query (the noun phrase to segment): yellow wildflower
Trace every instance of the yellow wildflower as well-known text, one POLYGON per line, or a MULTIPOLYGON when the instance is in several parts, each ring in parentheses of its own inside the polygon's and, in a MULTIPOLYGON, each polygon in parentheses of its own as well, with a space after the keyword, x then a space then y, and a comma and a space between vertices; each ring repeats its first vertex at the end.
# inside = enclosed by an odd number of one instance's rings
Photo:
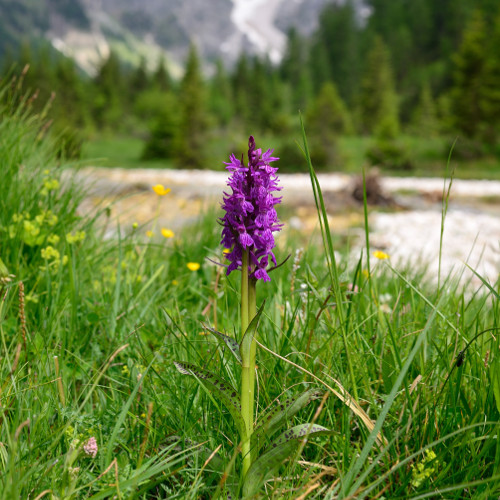
POLYGON ((68 244, 71 244, 79 242, 84 240, 86 235, 85 231, 74 231, 76 232, 71 232, 66 235, 66 240, 68 244))
POLYGON ((56 245, 59 243, 60 239, 60 237, 56 234, 51 234, 53 235, 49 235, 47 239, 47 242, 52 245, 56 245))
POLYGON ((388 254, 380 250, 377 250, 373 252, 373 256, 378 259, 382 260, 389 259, 390 257, 388 254))
POLYGON ((54 191, 59 189, 60 185, 59 181, 56 179, 46 179, 43 184, 43 187, 41 191, 41 194, 45 196, 51 191, 54 191))
POLYGON ((154 235, 153 231, 149 230, 147 232, 146 230, 146 235, 148 238, 152 238, 154 235))
POLYGON ((192 272, 199 270, 201 266, 200 265, 199 263, 195 262, 189 262, 187 263, 187 267, 190 271, 194 271, 192 272))
POLYGON ((174 237, 174 233, 172 230, 164 228, 161 229, 161 234, 166 238, 172 238, 174 237))
POLYGON ((27 220, 26 219, 23 223, 23 228, 26 233, 32 236, 38 236, 40 232, 40 227, 27 220))
POLYGON ((231 251, 231 249, 226 248, 223 250, 223 254, 229 254, 231 251))
POLYGON ((437 472, 440 465, 440 461, 436 460, 437 457, 434 451, 426 449, 424 458, 418 463, 412 465, 412 476, 411 485, 416 488, 418 488, 428 479, 432 477, 437 472), (432 466, 429 465, 430 462, 433 462, 432 466))
POLYGON ((56 260, 60 260, 60 255, 59 251, 55 249, 51 246, 50 245, 41 250, 41 255, 43 259, 48 260, 52 259, 56 260))
POLYGON ((179 284, 177 280, 172 280, 172 285, 176 286, 177 285, 179 284))
POLYGON ((58 223, 58 216, 54 214, 53 213, 51 210, 48 210, 45 214, 48 225, 53 226, 58 223))
POLYGON ((171 190, 170 188, 166 188, 161 184, 157 184, 152 187, 153 191, 160 196, 163 196, 169 193, 171 190))

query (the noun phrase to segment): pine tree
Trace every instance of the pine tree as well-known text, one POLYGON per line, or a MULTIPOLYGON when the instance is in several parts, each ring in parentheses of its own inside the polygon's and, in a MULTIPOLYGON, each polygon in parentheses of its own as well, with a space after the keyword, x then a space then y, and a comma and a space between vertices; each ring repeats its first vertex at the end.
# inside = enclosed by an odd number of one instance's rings
POLYGON ((235 114, 237 119, 245 124, 250 116, 250 99, 249 95, 250 87, 250 74, 247 56, 243 52, 238 59, 232 77, 232 83, 234 100, 235 114))
POLYGON ((395 138, 399 131, 398 100, 394 87, 389 51, 380 37, 375 37, 372 48, 367 55, 364 74, 361 83, 359 103, 360 108, 361 128, 366 133, 370 133, 387 138, 395 138))
POLYGON ((118 57, 112 50, 108 57, 101 65, 94 80, 95 93, 94 104, 94 112, 97 124, 102 127, 119 125, 122 121, 125 88, 123 75, 118 57))
POLYGON ((167 69, 166 62, 163 54, 159 59, 157 67, 155 72, 153 75, 153 83, 159 90, 163 91, 167 91, 171 89, 172 83, 170 75, 167 69))
POLYGON ((290 85, 291 91, 291 107, 293 114, 300 110, 304 111, 307 107, 312 95, 312 85, 310 69, 307 63, 307 47, 306 42, 299 34, 294 27, 288 33, 287 48, 280 67, 280 72, 283 79, 290 85))
POLYGON ((332 73, 328 56, 324 40, 317 35, 316 35, 311 47, 308 59, 308 66, 311 77, 313 92, 317 94, 325 82, 332 81, 332 73))
POLYGON ((132 73, 130 77, 129 84, 129 93, 131 98, 133 99, 139 94, 148 88, 150 84, 149 77, 146 66, 146 61, 144 56, 141 56, 139 64, 132 73))
POLYGON ((210 110, 219 124, 223 126, 227 126, 233 117, 234 111, 232 91, 230 81, 223 64, 222 60, 218 59, 216 63, 216 71, 210 83, 210 93, 209 102, 210 110))
POLYGON ((488 42, 485 48, 485 55, 484 72, 482 80, 482 85, 479 91, 479 105, 484 123, 482 127, 482 135, 484 140, 490 144, 495 144, 500 136, 500 53, 499 49, 500 45, 500 8, 498 13, 495 17, 495 22, 493 27, 491 36, 488 37, 488 42))
POLYGON ((346 107, 338 92, 336 87, 333 82, 326 82, 321 89, 318 95, 312 104, 306 115, 306 121, 308 132, 311 136, 312 154, 316 163, 328 165, 336 165, 340 164, 338 149, 338 137, 352 132, 352 122, 346 107))
POLYGON ((439 130, 439 125, 437 117, 436 107, 429 84, 427 82, 422 86, 418 104, 414 112, 413 123, 414 130, 417 135, 428 137, 435 135, 439 130))
POLYGON ((156 110, 151 129, 150 137, 146 143, 142 155, 142 159, 172 159, 176 157, 176 143, 179 126, 179 109, 177 96, 170 92, 160 92, 157 90, 153 90, 155 97, 156 110))
POLYGON ((478 10, 474 14, 464 34, 463 41, 458 52, 455 56, 454 86, 451 91, 452 111, 456 128, 471 138, 477 138, 484 118, 480 103, 480 97, 486 62, 485 47, 487 43, 486 25, 482 13, 478 10))
MULTIPOLYGON (((336 85, 341 96, 346 102, 351 103, 354 96, 357 91, 360 71, 360 57, 359 48, 360 31, 356 17, 356 11, 351 0, 348 0, 342 4, 338 3, 327 5, 320 16, 318 32, 319 46, 325 50, 330 74, 327 79, 332 78, 336 85)), ((313 58, 318 57, 314 48, 310 56, 313 58)))
POLYGON ((69 126, 82 128, 88 125, 90 118, 85 97, 82 79, 78 73, 74 60, 66 57, 59 57, 56 63, 54 72, 56 84, 56 94, 54 102, 54 112, 61 126, 69 126))
POLYGON ((352 123, 351 118, 344 102, 341 98, 337 89, 333 82, 326 82, 322 87, 319 93, 306 114, 308 127, 308 131, 315 135, 325 134, 329 136, 337 136, 352 133, 352 123))
POLYGON ((251 111, 247 121, 248 126, 254 127, 258 127, 262 132, 269 128, 274 110, 272 106, 271 97, 271 75, 272 69, 269 61, 266 62, 255 56, 251 64, 249 86, 249 102, 251 111))
POLYGON ((207 168, 205 160, 205 147, 208 128, 208 115, 206 110, 205 89, 196 48, 192 43, 188 57, 184 76, 181 83, 179 100, 180 108, 180 121, 176 141, 176 160, 181 168, 207 168))

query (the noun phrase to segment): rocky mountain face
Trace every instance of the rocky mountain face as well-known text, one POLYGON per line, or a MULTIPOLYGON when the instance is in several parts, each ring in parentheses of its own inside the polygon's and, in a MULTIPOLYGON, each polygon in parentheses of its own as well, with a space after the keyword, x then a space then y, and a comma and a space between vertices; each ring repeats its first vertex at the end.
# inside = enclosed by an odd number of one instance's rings
POLYGON ((190 43, 194 41, 207 65, 220 57, 230 66, 242 51, 252 54, 267 55, 274 63, 280 60, 285 49, 287 30, 294 25, 302 34, 309 34, 315 29, 321 9, 334 0, 0 0, 0 39, 11 46, 25 37, 43 37, 49 40, 55 48, 68 55, 72 56, 85 71, 92 73, 99 61, 113 49, 123 59, 135 65, 142 55, 153 66, 162 52, 166 55, 174 71, 180 67, 190 43))

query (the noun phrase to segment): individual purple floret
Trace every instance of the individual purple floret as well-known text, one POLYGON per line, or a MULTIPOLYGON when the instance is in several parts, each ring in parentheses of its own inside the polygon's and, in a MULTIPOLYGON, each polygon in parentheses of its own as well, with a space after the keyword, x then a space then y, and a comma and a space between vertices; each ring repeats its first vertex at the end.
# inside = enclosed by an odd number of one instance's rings
POLYGON ((266 270, 269 264, 269 258, 276 267, 276 259, 272 250, 275 245, 273 233, 280 230, 283 225, 279 222, 274 205, 281 203, 281 197, 274 196, 273 192, 281 190, 276 173, 279 168, 271 167, 270 163, 280 158, 272 157, 273 150, 269 149, 264 153, 256 147, 254 139, 251 135, 249 139, 248 162, 247 166, 234 155, 230 156, 230 162, 225 164, 231 175, 227 183, 233 189, 231 194, 224 192, 222 207, 226 213, 220 220, 223 226, 221 245, 231 250, 225 257, 231 262, 227 268, 227 275, 237 269, 241 269, 243 250, 249 249, 249 267, 250 277, 270 282, 270 278, 266 270))

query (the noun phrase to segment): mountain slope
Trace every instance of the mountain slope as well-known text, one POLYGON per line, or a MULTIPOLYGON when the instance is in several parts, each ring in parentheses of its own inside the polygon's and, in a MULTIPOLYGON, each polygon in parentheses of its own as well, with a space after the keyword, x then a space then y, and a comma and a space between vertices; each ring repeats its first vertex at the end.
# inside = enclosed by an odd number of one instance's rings
POLYGON ((286 42, 286 30, 293 25, 304 34, 311 33, 316 26, 319 14, 324 5, 332 0, 114 0, 0 0, 0 56, 8 44, 13 48, 23 38, 46 38, 59 50, 74 57, 80 66, 88 72, 92 73, 99 61, 108 54, 112 47, 122 58, 133 64, 137 63, 141 55, 146 57, 152 65, 156 63, 160 53, 166 53, 171 63, 181 63, 191 42, 196 43, 203 59, 207 64, 219 57, 231 65, 242 51, 253 54, 268 55, 272 61, 278 62, 282 57, 286 42))

